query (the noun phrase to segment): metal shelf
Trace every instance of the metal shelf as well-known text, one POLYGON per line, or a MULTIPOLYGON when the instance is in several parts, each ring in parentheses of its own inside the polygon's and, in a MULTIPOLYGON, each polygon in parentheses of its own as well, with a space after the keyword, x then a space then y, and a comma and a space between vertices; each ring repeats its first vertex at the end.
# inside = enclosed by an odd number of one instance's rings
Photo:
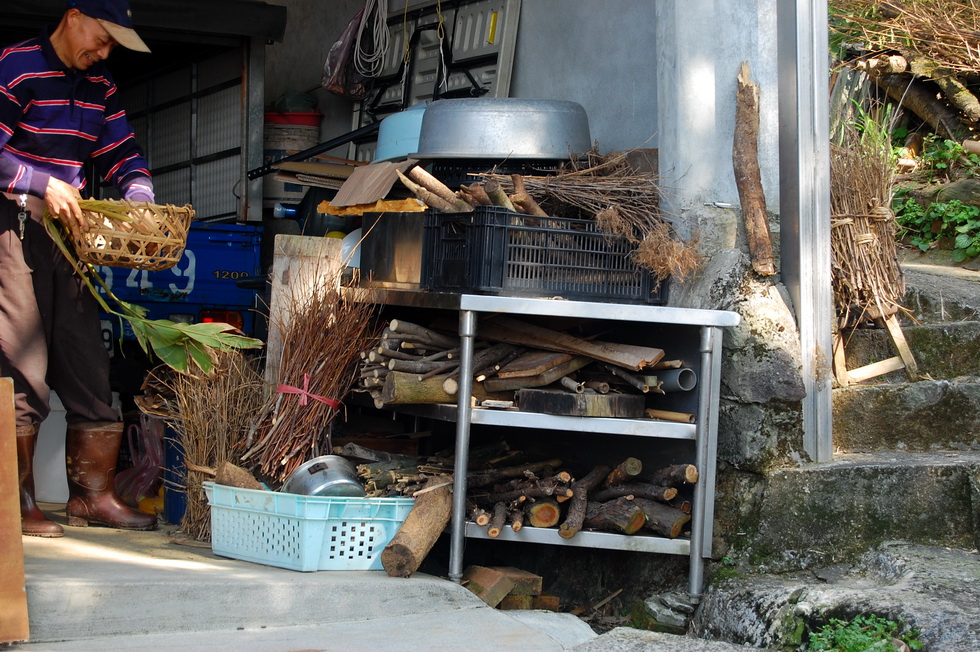
POLYGON ((485 528, 468 521, 465 527, 465 536, 469 538, 526 543, 545 544, 654 553, 680 555, 690 555, 690 539, 671 539, 637 534, 628 535, 591 531, 579 531, 571 539, 560 538, 556 528, 539 528, 526 526, 515 532, 509 527, 502 528, 499 537, 493 538, 488 536, 485 528))
MULTIPOLYGON (((679 440, 695 440, 697 431, 696 424, 678 423, 649 419, 561 416, 515 410, 504 410, 481 408, 473 408, 470 417, 470 424, 550 430, 558 430, 679 440)), ((445 421, 456 422, 458 411, 455 405, 441 404, 437 405, 399 405, 391 407, 402 413, 445 421)))

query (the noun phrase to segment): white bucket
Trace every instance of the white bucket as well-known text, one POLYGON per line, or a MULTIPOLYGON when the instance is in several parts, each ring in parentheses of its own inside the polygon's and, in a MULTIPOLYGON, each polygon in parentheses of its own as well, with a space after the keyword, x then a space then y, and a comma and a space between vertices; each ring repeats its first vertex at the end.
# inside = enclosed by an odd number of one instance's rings
MULTIPOLYGON (((320 131, 319 126, 313 126, 290 124, 274 124, 266 123, 264 129, 264 164, 269 164, 282 159, 291 154, 308 149, 318 144, 320 131)), ((274 208, 276 203, 299 203, 305 194, 307 187, 302 185, 283 182, 276 178, 276 173, 272 172, 263 177, 263 207, 274 208)))

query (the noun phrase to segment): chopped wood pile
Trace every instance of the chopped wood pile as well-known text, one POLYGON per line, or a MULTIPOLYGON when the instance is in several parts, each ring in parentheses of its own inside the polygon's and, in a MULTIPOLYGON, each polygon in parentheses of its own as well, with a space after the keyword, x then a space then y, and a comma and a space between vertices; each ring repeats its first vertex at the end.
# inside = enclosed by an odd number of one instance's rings
POLYGON ((980 29, 980 2, 969 0, 938 2, 930 0, 907 0, 899 3, 889 0, 840 0, 830 5, 830 24, 833 42, 841 42, 852 49, 859 48, 848 63, 866 72, 892 99, 911 111, 941 137, 958 141, 970 136, 980 125, 980 102, 975 92, 976 72, 980 63, 980 51, 975 47, 976 36, 980 29))
MULTIPOLYGON (((497 538, 509 526, 516 534, 525 526, 554 529, 558 537, 570 539, 583 530, 595 530, 630 535, 640 533, 670 538, 683 537, 691 517, 689 492, 700 476, 693 464, 672 464, 647 469, 640 458, 628 457, 615 466, 597 465, 587 472, 576 474, 559 459, 528 460, 526 452, 512 449, 503 441, 471 449, 469 457, 466 496, 468 519, 486 530, 488 537, 497 538)), ((357 466, 357 473, 371 496, 413 495, 435 478, 453 475, 454 457, 450 451, 425 458, 385 454, 357 466)), ((370 455, 370 450, 344 450, 357 455, 370 455)))
POLYGON ((498 175, 491 173, 478 175, 483 179, 453 190, 419 166, 412 167, 406 174, 398 173, 403 184, 421 201, 434 210, 453 213, 473 212, 476 206, 491 205, 537 217, 564 217, 595 220, 602 232, 624 236, 637 245, 633 258, 637 265, 651 271, 658 281, 671 277, 681 281, 697 268, 698 258, 694 244, 681 241, 660 212, 660 190, 655 175, 642 172, 630 163, 626 152, 603 157, 594 151, 586 154, 584 164, 572 160, 568 169, 549 176, 498 175))
MULTIPOLYGON (((678 359, 667 360, 663 349, 584 338, 499 314, 483 321, 479 339, 474 343, 472 395, 480 407, 510 409, 519 408, 539 412, 580 416, 616 416, 638 418, 649 417, 693 424, 694 414, 645 410, 643 395, 693 390, 697 374, 678 359)), ((448 328, 429 327, 393 318, 372 347, 362 352, 356 391, 370 393, 376 408, 401 404, 456 404, 459 389, 460 357, 457 339, 448 328)))

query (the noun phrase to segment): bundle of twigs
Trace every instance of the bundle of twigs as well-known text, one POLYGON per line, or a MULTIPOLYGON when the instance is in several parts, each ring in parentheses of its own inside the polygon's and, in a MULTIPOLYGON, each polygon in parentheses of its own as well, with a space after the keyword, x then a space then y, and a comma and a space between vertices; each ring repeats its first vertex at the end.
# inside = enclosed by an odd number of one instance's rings
POLYGON ((940 67, 952 71, 974 73, 980 65, 980 51, 977 47, 977 36, 980 32, 980 0, 904 0, 900 2, 885 0, 834 0, 830 3, 831 27, 848 37, 861 36, 867 50, 894 50, 921 56, 934 62, 940 67))
POLYGON ((144 387, 145 394, 137 400, 142 412, 164 419, 173 430, 184 453, 184 476, 175 488, 185 491, 186 507, 179 529, 183 535, 198 541, 210 541, 210 513, 202 483, 213 478, 215 469, 226 461, 237 463, 242 444, 256 414, 263 404, 265 385, 256 359, 234 351, 215 354, 215 366, 210 372, 194 374, 178 373, 167 367, 158 367, 150 373, 144 387))
POLYGON ((832 281, 836 310, 840 327, 853 326, 866 320, 887 317, 901 309, 900 301, 905 294, 905 285, 897 254, 895 217, 890 207, 893 173, 887 136, 877 138, 873 133, 873 123, 868 122, 863 133, 852 125, 845 128, 841 140, 831 145, 832 281))
MULTIPOLYGON (((549 215, 595 219, 602 230, 608 233, 624 236, 638 245, 632 257, 637 264, 649 270, 660 280, 671 277, 681 281, 697 268, 698 259, 695 247, 676 238, 672 228, 660 212, 660 188, 655 176, 639 172, 629 162, 624 152, 605 157, 593 151, 587 154, 586 162, 552 176, 523 176, 523 182, 526 190, 549 215)), ((503 185, 512 184, 511 176, 490 174, 489 178, 503 185)))
POLYGON ((359 354, 376 335, 371 304, 355 302, 338 291, 339 285, 336 274, 316 274, 311 287, 293 290, 284 307, 271 317, 278 320, 282 344, 277 381, 247 439, 242 460, 260 476, 272 483, 281 484, 299 466, 310 459, 331 452, 329 426, 338 413, 340 403, 356 381, 356 364, 359 354))

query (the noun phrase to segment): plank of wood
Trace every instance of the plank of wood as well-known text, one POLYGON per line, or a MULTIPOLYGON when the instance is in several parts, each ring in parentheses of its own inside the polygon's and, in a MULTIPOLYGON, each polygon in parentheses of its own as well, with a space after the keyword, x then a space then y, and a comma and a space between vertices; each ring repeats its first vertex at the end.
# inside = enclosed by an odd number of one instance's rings
POLYGON ((497 378, 509 378, 535 376, 545 372, 572 359, 572 354, 547 351, 532 351, 522 355, 509 363, 498 371, 497 378))
POLYGON ((909 347, 906 339, 897 319, 896 315, 892 314, 884 319, 885 325, 891 336, 899 355, 903 362, 906 370, 907 375, 910 381, 914 381, 919 379, 919 374, 917 364, 909 347))
POLYGON ((276 318, 270 319, 266 351, 265 381, 273 386, 279 383, 279 366, 282 350, 282 334, 292 320, 291 308, 295 309, 323 279, 336 278, 339 285, 342 248, 341 239, 306 236, 297 236, 280 234, 275 237, 269 313, 276 318))
POLYGON ((514 581, 499 571, 486 567, 473 565, 467 568, 463 574, 461 583, 490 606, 495 607, 507 596, 514 587, 514 581))
POLYGON ((0 645, 25 641, 29 635, 29 627, 19 500, 17 486, 17 457, 15 440, 16 434, 13 381, 9 378, 0 378, 0 551, 4 551, 0 558, 0 645))
POLYGON ((480 324, 479 329, 479 336, 485 339, 552 351, 581 355, 631 369, 638 370, 654 365, 664 357, 664 351, 658 348, 599 341, 589 341, 567 334, 500 315, 496 315, 480 324))
POLYGON ((525 377, 501 378, 488 378, 482 383, 478 383, 474 385, 482 384, 487 392, 494 393, 534 387, 543 387, 551 384, 563 377, 592 363, 592 359, 580 356, 572 358, 563 364, 552 368, 538 375, 525 377))
POLYGON ((643 418, 645 401, 643 396, 632 394, 576 394, 561 390, 545 389, 522 389, 517 394, 517 400, 521 410, 525 411, 557 415, 592 417, 606 417, 643 418))
POLYGON ((896 356, 891 358, 873 363, 862 367, 847 371, 848 378, 851 383, 856 383, 906 368, 905 365, 900 357, 896 356))

